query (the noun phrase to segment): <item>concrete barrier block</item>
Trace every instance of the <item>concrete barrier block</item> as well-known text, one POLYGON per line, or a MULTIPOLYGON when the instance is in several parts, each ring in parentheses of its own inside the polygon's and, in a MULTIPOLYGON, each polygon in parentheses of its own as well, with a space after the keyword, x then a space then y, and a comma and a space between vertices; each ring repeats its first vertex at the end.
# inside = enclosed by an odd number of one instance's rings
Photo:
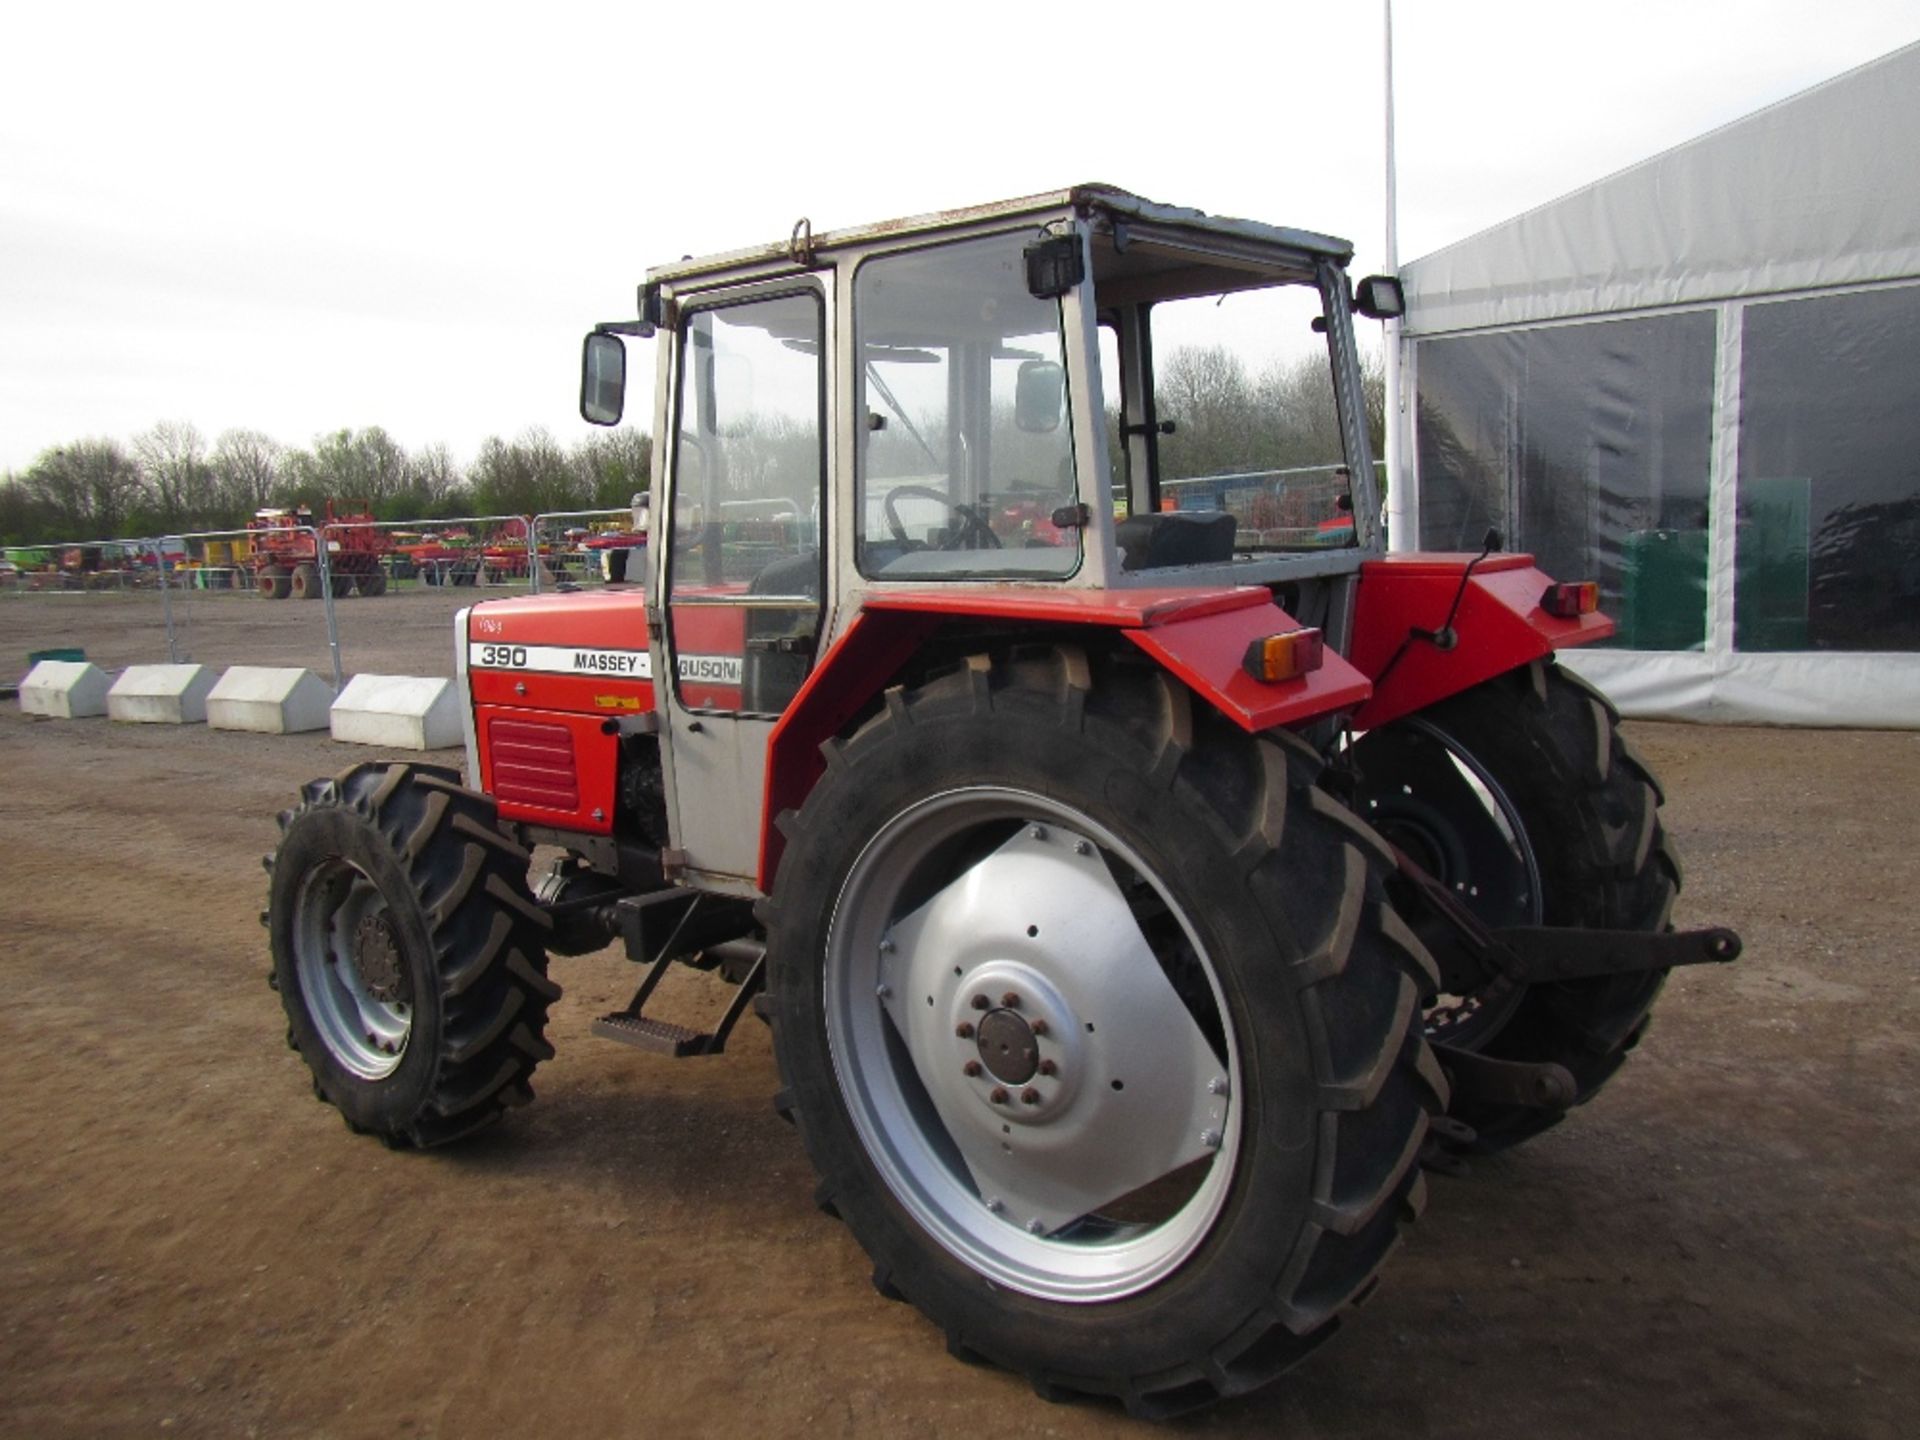
POLYGON ((112 720, 134 723, 188 724, 205 722, 207 698, 217 678, 207 667, 195 664, 152 664, 128 666, 107 692, 107 713, 112 720))
POLYGON ((334 740, 391 748, 426 750, 458 746, 464 741, 457 692, 451 679, 361 674, 351 679, 331 706, 331 733, 334 740))
POLYGON ((36 664, 21 683, 18 696, 19 707, 27 714, 58 718, 78 718, 106 715, 110 683, 104 672, 91 663, 51 660, 43 660, 36 664))
POLYGON ((230 667, 207 695, 206 720, 211 728, 278 734, 288 734, 328 728, 334 696, 329 686, 307 668, 230 667))

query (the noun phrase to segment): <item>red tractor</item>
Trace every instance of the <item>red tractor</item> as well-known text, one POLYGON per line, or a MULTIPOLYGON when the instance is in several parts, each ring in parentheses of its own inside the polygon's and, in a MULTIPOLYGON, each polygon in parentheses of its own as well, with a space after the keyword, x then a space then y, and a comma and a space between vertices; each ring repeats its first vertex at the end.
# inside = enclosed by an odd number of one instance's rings
POLYGON ((377 527, 370 505, 362 501, 358 510, 336 510, 335 501, 326 502, 324 519, 317 524, 309 507, 260 509, 248 524, 256 591, 264 598, 320 598, 322 566, 315 535, 324 543, 326 571, 333 596, 342 598, 357 589, 364 596, 384 594, 388 582, 383 560, 393 547, 392 536, 377 527))
MULTIPOLYGON (((1555 583, 1521 553, 1384 554, 1352 318, 1399 312, 1391 278, 1348 284, 1346 242, 1084 188, 763 247, 651 271, 636 319, 602 325, 585 342, 582 414, 600 424, 622 416, 627 337, 661 336, 653 528, 642 585, 477 603, 456 619, 467 769, 364 763, 305 787, 270 868, 271 975, 316 1088, 356 1129, 409 1148, 458 1140, 528 1100, 557 986, 548 959, 618 945, 646 971, 630 1004, 593 1028, 658 1057, 715 1056, 750 1003, 773 1028, 776 1100, 820 1174, 819 1201, 872 1255, 876 1288, 918 1306, 961 1354, 1020 1371, 1048 1396, 1111 1395, 1140 1415, 1172 1415, 1265 1384, 1333 1331, 1425 1203, 1423 1172, 1525 1141, 1595 1095, 1639 1040, 1668 968, 1737 955, 1731 931, 1670 929, 1680 879, 1653 778, 1620 736, 1608 701, 1554 663, 1556 649, 1610 636, 1591 583, 1555 583), (1170 410, 1155 358, 1213 320, 1236 327, 1293 314, 1273 339, 1320 346, 1331 374, 1343 536, 1244 537, 1232 512, 1162 508, 1163 438, 1198 421, 1170 410), (717 971, 738 989, 705 1031, 648 1013, 657 982, 676 963, 717 971), (562 852, 544 875, 528 873, 535 846, 562 852)), ((1214 446, 1243 472, 1273 465, 1237 433, 1214 446)))

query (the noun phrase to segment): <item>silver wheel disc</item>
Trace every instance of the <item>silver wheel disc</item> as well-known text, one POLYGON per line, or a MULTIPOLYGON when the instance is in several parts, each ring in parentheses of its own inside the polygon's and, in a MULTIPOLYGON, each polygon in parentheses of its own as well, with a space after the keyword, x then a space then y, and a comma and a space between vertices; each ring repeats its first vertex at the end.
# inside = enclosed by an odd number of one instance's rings
POLYGON ((368 1082, 386 1078, 401 1064, 411 1032, 413 1009, 405 961, 384 900, 371 878, 347 860, 336 858, 311 870, 302 880, 292 913, 292 939, 295 969, 308 1012, 329 1052, 353 1075, 368 1082))
POLYGON ((1170 1275, 1204 1242, 1225 1206, 1241 1144, 1238 1055, 1219 982, 1189 918, 1137 854, 1102 826, 1060 802, 1009 788, 965 788, 930 797, 893 818, 865 845, 836 900, 827 939, 823 981, 829 1047, 836 1078, 859 1136, 895 1197, 948 1252, 1000 1285, 1047 1299, 1092 1303, 1138 1293, 1170 1275))

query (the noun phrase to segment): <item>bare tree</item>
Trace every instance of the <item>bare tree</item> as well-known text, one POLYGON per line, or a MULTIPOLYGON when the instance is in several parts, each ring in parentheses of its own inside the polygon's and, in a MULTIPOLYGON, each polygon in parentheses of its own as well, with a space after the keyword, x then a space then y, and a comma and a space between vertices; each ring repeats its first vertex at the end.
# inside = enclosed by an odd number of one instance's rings
POLYGON ((224 432, 216 442, 211 459, 221 519, 236 525, 270 502, 280 479, 285 448, 278 442, 259 431, 236 429, 224 432))
POLYGON ((445 512, 449 502, 456 502, 456 508, 469 508, 472 501, 466 498, 466 482, 448 447, 443 443, 435 443, 409 455, 407 491, 404 498, 417 516, 445 512))
POLYGON ((491 436, 484 444, 471 472, 476 508, 487 514, 531 514, 581 508, 588 497, 581 476, 549 431, 535 426, 510 443, 491 436))
POLYGON ((134 440, 134 455, 142 471, 156 522, 168 529, 185 528, 209 517, 214 506, 215 485, 202 434, 188 421, 162 421, 134 440))
POLYGON ((650 485, 652 444, 650 435, 631 427, 620 427, 607 432, 590 435, 575 447, 572 458, 590 505, 596 507, 625 506, 636 492, 648 489, 650 485))
POLYGON ((140 469, 116 440, 96 439, 54 448, 42 453, 20 481, 30 500, 39 506, 55 532, 48 539, 106 538, 121 532, 144 492, 140 469))
POLYGON ((1215 475, 1259 468, 1262 462, 1255 392, 1240 358, 1224 345, 1181 346, 1156 367, 1156 408, 1161 419, 1174 421, 1177 430, 1159 445, 1164 474, 1169 478, 1215 475))

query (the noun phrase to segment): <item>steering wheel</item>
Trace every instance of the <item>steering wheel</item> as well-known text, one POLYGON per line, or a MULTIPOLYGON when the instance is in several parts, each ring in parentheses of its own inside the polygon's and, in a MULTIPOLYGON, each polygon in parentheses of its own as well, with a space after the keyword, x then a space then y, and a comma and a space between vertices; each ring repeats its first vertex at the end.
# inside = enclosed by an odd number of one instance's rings
POLYGON ((903 496, 930 500, 940 505, 961 524, 950 532, 943 548, 951 550, 982 548, 1001 548, 1002 541, 974 508, 954 503, 945 495, 929 487, 908 484, 897 486, 888 492, 883 503, 883 514, 889 530, 895 540, 902 545, 911 546, 917 544, 910 539, 896 509, 896 499, 903 496))

